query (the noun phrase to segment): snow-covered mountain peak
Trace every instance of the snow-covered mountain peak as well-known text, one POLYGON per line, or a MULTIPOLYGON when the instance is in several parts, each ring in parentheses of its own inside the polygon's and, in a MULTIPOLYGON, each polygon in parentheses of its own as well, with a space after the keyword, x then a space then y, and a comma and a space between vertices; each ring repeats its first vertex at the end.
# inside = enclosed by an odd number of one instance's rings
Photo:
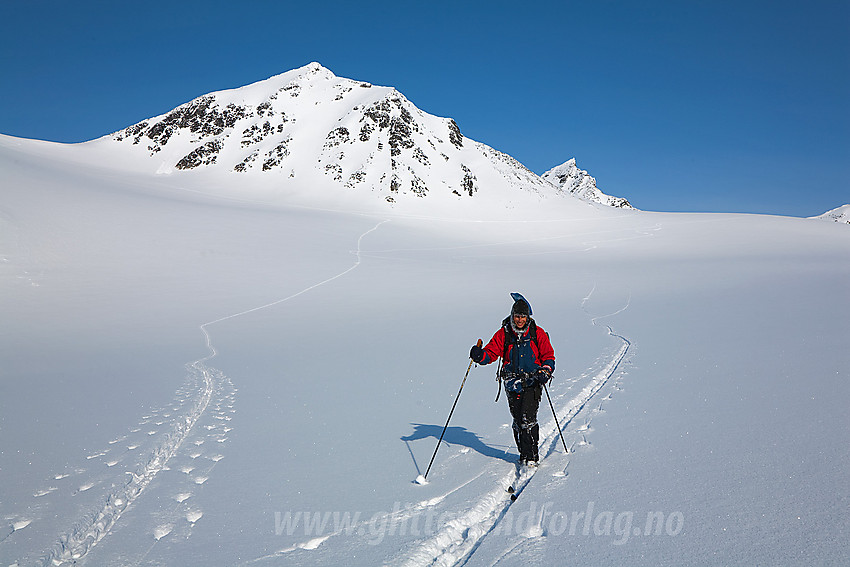
POLYGON ((572 158, 566 162, 549 170, 542 175, 543 178, 564 191, 586 201, 594 202, 618 208, 635 209, 625 198, 609 196, 600 191, 596 185, 596 180, 585 171, 578 168, 575 158, 572 158))
POLYGON ((553 198, 563 202, 564 192, 551 185, 506 154, 464 137, 455 120, 426 114, 394 88, 338 77, 317 62, 242 87, 203 95, 172 110, 90 143, 123 148, 133 156, 133 168, 160 174, 178 174, 195 171, 214 172, 223 183, 273 185, 280 194, 289 190, 317 194, 337 191, 391 203, 418 198, 448 202, 473 198, 502 206, 515 207, 518 200, 553 198))

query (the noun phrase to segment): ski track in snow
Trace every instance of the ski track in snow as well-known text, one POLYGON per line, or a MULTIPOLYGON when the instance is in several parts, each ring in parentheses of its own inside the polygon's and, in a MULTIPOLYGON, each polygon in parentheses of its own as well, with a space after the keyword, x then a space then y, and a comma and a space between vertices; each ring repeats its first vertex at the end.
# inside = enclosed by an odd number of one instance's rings
MULTIPOLYGON (((405 557, 401 563, 405 567, 439 566, 446 567, 466 564, 488 535, 493 532, 508 512, 513 502, 505 487, 512 486, 515 490, 514 495, 518 497, 531 482, 540 468, 521 468, 517 466, 498 481, 493 489, 479 498, 469 510, 459 514, 433 536, 419 543, 416 548, 405 557)), ((627 338, 615 333, 611 327, 607 326, 608 334, 622 341, 621 346, 602 369, 598 371, 580 393, 556 409, 562 432, 568 427, 579 413, 587 406, 616 373, 632 344, 627 338)), ((554 420, 540 427, 541 464, 561 446, 559 432, 554 420)), ((628 308, 628 303, 614 314, 594 318, 588 313, 594 326, 599 319, 619 313, 628 308)), ((586 305, 596 287, 581 301, 581 307, 587 314, 586 305)), ((591 417, 577 431, 588 431, 591 417)), ((515 544, 501 556, 508 556, 519 544, 515 544)), ((583 433, 580 445, 589 445, 583 433)), ((574 451, 575 443, 567 449, 571 455, 574 451)), ((556 473, 555 476, 565 477, 567 473, 556 473)), ((531 538, 535 534, 524 534, 531 538)), ((595 411, 601 411, 601 404, 595 411)))
MULTIPOLYGON (((174 469, 184 474, 185 491, 175 494, 176 506, 171 510, 172 520, 160 522, 152 531, 153 544, 137 562, 142 562, 160 540, 167 538, 183 523, 192 526, 203 518, 203 511, 188 504, 193 492, 207 482, 214 467, 225 456, 217 451, 222 449, 232 428, 228 425, 233 416, 236 390, 230 379, 220 371, 204 364, 218 355, 208 329, 212 325, 281 304, 346 275, 360 265, 362 240, 389 220, 383 220, 359 236, 353 265, 337 274, 281 299, 199 325, 209 352, 207 356, 186 365, 188 372, 187 380, 168 407, 148 412, 129 433, 113 438, 103 450, 89 452, 85 458, 89 466, 101 463, 106 470, 127 463, 119 477, 103 478, 102 470, 79 468, 54 474, 49 486, 35 492, 33 508, 49 508, 51 494, 71 490, 72 498, 89 491, 102 484, 114 487, 101 497, 99 504, 82 518, 41 558, 23 558, 17 563, 57 566, 76 563, 108 535, 122 515, 162 471, 171 470, 169 464, 172 460, 183 462, 174 469)), ((36 520, 21 515, 0 532, 0 545, 36 520)), ((317 547, 324 540, 308 542, 301 547, 308 549, 317 547)))
POLYGON ((410 504, 386 514, 378 514, 370 518, 352 522, 329 534, 297 543, 274 553, 250 560, 238 565, 248 565, 271 559, 282 557, 297 550, 313 550, 318 548, 321 544, 335 536, 356 534, 363 535, 368 525, 385 525, 402 524, 425 511, 438 505, 446 498, 462 489, 482 476, 484 471, 483 471, 458 486, 440 495, 419 502, 415 504, 410 504))

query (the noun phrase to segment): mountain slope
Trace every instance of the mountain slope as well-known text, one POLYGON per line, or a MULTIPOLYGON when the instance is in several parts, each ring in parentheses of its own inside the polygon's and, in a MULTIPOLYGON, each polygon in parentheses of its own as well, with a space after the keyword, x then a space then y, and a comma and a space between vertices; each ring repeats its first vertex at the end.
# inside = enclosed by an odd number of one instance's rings
POLYGON ((163 174, 206 170, 233 184, 273 183, 278 190, 290 187, 330 187, 348 192, 368 193, 390 203, 409 198, 460 200, 483 195, 504 202, 519 196, 562 197, 561 193, 508 155, 464 137, 453 119, 432 116, 420 110, 397 90, 338 77, 316 62, 244 87, 204 95, 169 112, 90 143, 99 146, 118 144, 133 154, 138 168, 163 174))
POLYGON ((811 218, 824 220, 847 224, 850 224, 850 204, 845 204, 818 216, 812 217, 811 218))

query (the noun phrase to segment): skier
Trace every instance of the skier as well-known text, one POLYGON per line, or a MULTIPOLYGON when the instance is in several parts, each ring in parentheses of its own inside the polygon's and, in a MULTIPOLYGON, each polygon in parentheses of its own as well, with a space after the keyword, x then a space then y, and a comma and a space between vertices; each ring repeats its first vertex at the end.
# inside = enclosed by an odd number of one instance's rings
POLYGON ((501 358, 502 362, 498 377, 503 381, 513 422, 512 427, 516 444, 520 454, 519 461, 521 465, 537 466, 539 458, 538 452, 539 430, 537 415, 543 385, 550 379, 555 366, 555 354, 548 335, 531 317, 532 311, 527 300, 520 293, 511 293, 514 300, 510 316, 503 321, 502 325, 485 347, 474 345, 470 352, 470 358, 478 364, 487 365, 501 358))

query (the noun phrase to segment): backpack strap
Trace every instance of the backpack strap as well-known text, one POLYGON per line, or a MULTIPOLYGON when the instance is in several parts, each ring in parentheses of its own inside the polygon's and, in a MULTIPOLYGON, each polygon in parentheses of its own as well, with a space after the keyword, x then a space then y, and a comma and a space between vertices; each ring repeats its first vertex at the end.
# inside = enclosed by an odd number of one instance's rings
POLYGON ((503 319, 502 328, 505 334, 505 338, 503 342, 503 350, 499 366, 495 377, 498 384, 497 398, 493 401, 498 403, 502 388, 502 370, 504 366, 507 355, 509 344, 509 331, 510 333, 509 325, 510 317, 503 319))
POLYGON ((503 366, 506 359, 511 342, 508 342, 511 340, 512 332, 510 325, 510 317, 503 319, 502 325, 505 335, 505 339, 503 342, 502 365, 503 366))
MULTIPOLYGON (((507 359, 509 347, 516 342, 514 338, 515 337, 510 324, 510 317, 503 319, 502 325, 505 335, 503 350, 500 364, 496 375, 496 379, 499 384, 498 388, 497 396, 494 401, 497 402, 500 396, 502 387, 501 383, 502 379, 501 372, 507 359)), ((539 354, 539 345, 537 335, 537 325, 533 319, 529 318, 529 329, 530 339, 535 343, 539 354)))
POLYGON ((539 354, 539 345, 537 335, 537 326, 535 320, 530 318, 529 329, 530 338, 535 344, 539 354))
MULTIPOLYGON (((505 333, 505 337, 502 358, 502 367, 504 364, 508 355, 509 346, 516 343, 514 334, 510 324, 510 317, 503 320, 502 325, 505 333)), ((539 345, 537 335, 537 326, 534 319, 529 318, 529 327, 528 331, 531 339, 535 344, 539 354, 539 345)))

